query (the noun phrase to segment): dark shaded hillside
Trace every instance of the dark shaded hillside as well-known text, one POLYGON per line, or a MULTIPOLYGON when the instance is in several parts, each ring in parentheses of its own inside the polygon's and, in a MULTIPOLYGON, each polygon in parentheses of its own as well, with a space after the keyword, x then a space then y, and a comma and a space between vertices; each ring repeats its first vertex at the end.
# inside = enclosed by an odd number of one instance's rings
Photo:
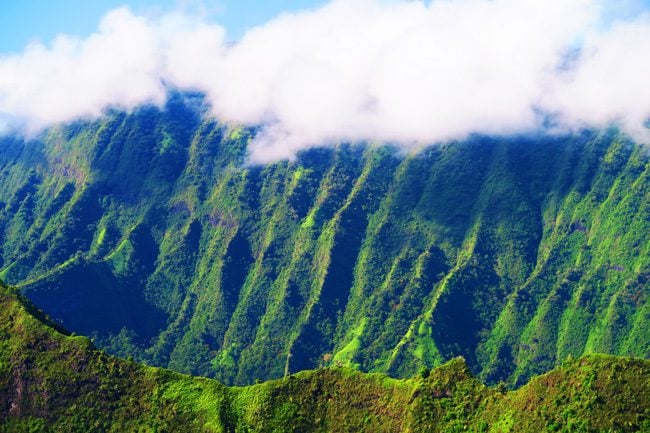
POLYGON ((250 131, 200 119, 179 95, 162 111, 146 107, 130 115, 116 114, 94 124, 75 124, 48 131, 40 141, 1 140, 0 150, 0 277, 20 287, 37 305, 74 332, 94 336, 95 343, 111 352, 188 373, 210 376, 234 385, 282 376, 288 358, 291 372, 327 364, 342 365, 404 377, 462 355, 473 372, 491 384, 504 379, 520 386, 532 376, 550 370, 568 357, 597 352, 650 358, 650 309, 648 301, 650 270, 650 162, 644 150, 611 131, 558 138, 475 139, 432 147, 414 155, 402 156, 385 147, 342 146, 305 152, 297 160, 260 167, 243 167, 250 131))
POLYGON ((84 337, 65 336, 50 327, 48 319, 25 299, 0 284, 0 432, 7 432, 201 432, 392 432, 418 433, 466 431, 523 432, 552 431, 596 432, 607 431, 628 432, 647 431, 650 426, 650 361, 595 355, 567 362, 560 368, 535 379, 519 390, 508 392, 488 388, 472 377, 462 359, 455 359, 430 372, 424 371, 416 378, 405 380, 391 379, 381 374, 364 374, 348 368, 333 368, 302 372, 284 379, 242 388, 228 388, 211 379, 195 378, 110 357, 98 350, 84 337))

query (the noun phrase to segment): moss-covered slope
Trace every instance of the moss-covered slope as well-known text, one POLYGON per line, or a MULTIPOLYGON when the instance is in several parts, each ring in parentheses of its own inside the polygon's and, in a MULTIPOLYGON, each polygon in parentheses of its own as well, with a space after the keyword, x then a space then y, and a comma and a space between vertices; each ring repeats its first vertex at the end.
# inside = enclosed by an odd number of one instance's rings
POLYGON ((117 113, 92 124, 81 123, 52 129, 37 141, 0 140, 0 278, 18 286, 33 301, 71 331, 94 337, 94 343, 112 353, 183 372, 213 377, 230 384, 250 384, 257 380, 283 377, 287 360, 290 373, 323 365, 342 365, 404 377, 462 355, 473 372, 492 385, 502 380, 519 385, 573 357, 597 352, 650 358, 650 238, 650 163, 646 150, 612 131, 590 132, 567 137, 478 139, 435 146, 409 156, 384 147, 341 146, 304 152, 294 161, 255 167, 244 166, 246 147, 253 131, 201 120, 184 96, 176 96, 163 111, 145 107, 129 115, 117 113))
POLYGON ((52 328, 42 313, 13 291, 2 286, 0 290, 0 432, 28 432, 314 432, 538 432, 545 431, 598 432, 607 431, 626 432, 647 431, 650 426, 650 361, 595 355, 568 362, 560 368, 535 379, 519 390, 508 392, 485 387, 473 377, 462 359, 456 359, 430 372, 423 371, 418 377, 406 380, 391 379, 381 374, 364 374, 348 368, 333 368, 302 372, 283 379, 242 388, 228 388, 211 379, 196 378, 111 357, 94 348, 87 338, 65 335, 52 328))

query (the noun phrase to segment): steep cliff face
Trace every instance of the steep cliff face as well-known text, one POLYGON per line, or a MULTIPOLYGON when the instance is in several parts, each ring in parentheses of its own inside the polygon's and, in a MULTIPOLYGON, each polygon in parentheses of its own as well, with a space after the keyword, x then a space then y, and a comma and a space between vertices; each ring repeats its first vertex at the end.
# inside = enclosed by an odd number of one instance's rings
POLYGON ((94 337, 96 343, 110 352, 179 371, 214 377, 234 385, 283 376, 286 364, 291 372, 335 363, 404 377, 462 354, 473 372, 489 383, 505 380, 522 385, 533 375, 550 370, 568 357, 597 352, 650 357, 650 309, 648 301, 650 270, 650 161, 645 150, 612 131, 588 132, 568 137, 479 139, 433 146, 408 156, 381 146, 347 146, 307 151, 293 161, 261 166, 245 166, 246 143, 255 132, 201 119, 179 95, 162 111, 147 107, 128 115, 116 113, 97 123, 80 123, 50 130, 38 140, 1 139, 0 148, 0 277, 17 286, 35 303, 70 330, 94 337))

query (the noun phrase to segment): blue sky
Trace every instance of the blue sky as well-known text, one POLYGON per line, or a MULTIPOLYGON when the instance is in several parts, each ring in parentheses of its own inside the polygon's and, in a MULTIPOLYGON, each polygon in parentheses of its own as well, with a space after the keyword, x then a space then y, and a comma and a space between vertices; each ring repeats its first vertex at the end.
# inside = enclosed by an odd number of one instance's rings
MULTIPOLYGON (((169 11, 184 5, 192 9, 200 5, 209 12, 210 20, 218 23, 227 28, 229 40, 238 40, 247 29, 263 23, 282 12, 316 7, 327 2, 326 0, 278 0, 274 1, 246 0, 0 0, 0 53, 20 53, 30 41, 38 40, 47 44, 59 33, 82 36, 87 36, 95 30, 100 19, 107 11, 120 6, 129 6, 135 13, 152 13, 169 11)), ((612 18, 633 16, 650 8, 650 0, 602 0, 607 17, 612 18)))
POLYGON ((219 23, 227 28, 229 39, 236 40, 249 28, 263 23, 281 12, 314 7, 324 3, 324 0, 293 0, 271 1, 247 0, 207 0, 203 1, 183 0, 0 0, 0 53, 19 53, 30 41, 37 40, 48 44, 58 33, 86 36, 95 30, 100 19, 108 10, 125 5, 129 6, 136 13, 152 13, 168 11, 183 5, 188 5, 192 8, 201 5, 207 9, 212 21, 219 23))

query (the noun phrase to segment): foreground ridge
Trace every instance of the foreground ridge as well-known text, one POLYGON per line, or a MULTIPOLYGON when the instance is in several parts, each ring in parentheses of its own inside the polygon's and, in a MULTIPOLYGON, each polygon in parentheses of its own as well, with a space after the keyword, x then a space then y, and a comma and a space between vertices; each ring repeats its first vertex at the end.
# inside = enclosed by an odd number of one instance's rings
POLYGON ((179 431, 188 432, 330 432, 357 431, 380 432, 427 432, 474 431, 479 432, 602 431, 633 432, 650 430, 650 361, 603 355, 592 355, 570 360, 551 372, 533 379, 519 390, 507 391, 503 387, 489 388, 473 377, 464 361, 459 357, 432 371, 423 370, 415 378, 398 380, 379 374, 364 374, 348 368, 332 368, 301 372, 282 379, 245 387, 227 387, 211 379, 192 377, 110 356, 95 348, 88 338, 66 334, 63 329, 56 329, 42 313, 14 290, 0 283, 0 431, 13 432, 42 431, 62 432, 91 431, 133 432, 179 431))

